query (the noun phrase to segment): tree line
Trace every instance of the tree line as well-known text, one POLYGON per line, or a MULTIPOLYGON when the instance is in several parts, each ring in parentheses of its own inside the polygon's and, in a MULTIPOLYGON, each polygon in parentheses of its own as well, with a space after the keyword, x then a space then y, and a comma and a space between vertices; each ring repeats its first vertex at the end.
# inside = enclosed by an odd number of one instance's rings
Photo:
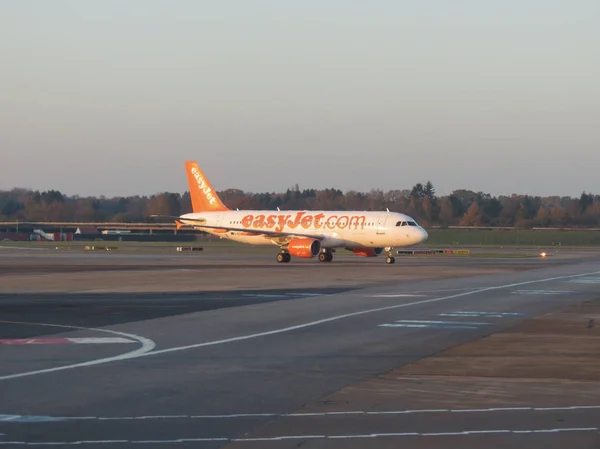
MULTIPOLYGON (((218 192, 224 203, 232 209, 260 209, 357 210, 389 210, 408 214, 425 226, 448 226, 543 227, 600 227, 600 196, 584 192, 578 197, 511 195, 494 197, 486 193, 463 189, 456 190, 445 196, 437 196, 433 184, 429 181, 423 184, 418 182, 412 189, 386 191, 374 189, 368 192, 349 191, 343 192, 337 189, 300 189, 297 185, 281 193, 249 193, 234 188, 218 192)), ((8 191, 0 191, 0 221, 144 222, 151 221, 150 215, 164 215, 177 216, 191 211, 189 191, 182 194, 166 192, 145 196, 111 197, 90 197, 68 196, 56 190, 36 191, 28 189, 16 188, 8 191)))

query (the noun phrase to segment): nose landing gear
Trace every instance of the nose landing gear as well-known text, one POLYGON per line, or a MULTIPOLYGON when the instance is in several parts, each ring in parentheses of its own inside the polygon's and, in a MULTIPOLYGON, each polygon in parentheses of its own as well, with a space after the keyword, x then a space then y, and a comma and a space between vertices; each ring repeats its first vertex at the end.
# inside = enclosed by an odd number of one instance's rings
POLYGON ((386 264, 393 264, 395 263, 395 259, 393 256, 392 249, 394 248, 389 247, 385 248, 385 249, 387 256, 386 260, 386 264))

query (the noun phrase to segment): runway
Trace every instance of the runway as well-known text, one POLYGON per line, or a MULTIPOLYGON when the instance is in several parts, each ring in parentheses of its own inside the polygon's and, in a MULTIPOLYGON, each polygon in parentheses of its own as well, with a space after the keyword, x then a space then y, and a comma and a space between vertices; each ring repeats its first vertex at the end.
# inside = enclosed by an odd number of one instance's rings
MULTIPOLYGON (((589 257, 535 265, 525 269, 410 280, 391 275, 382 285, 312 286, 309 277, 304 288, 289 288, 281 276, 278 287, 237 289, 233 278, 227 290, 164 292, 32 292, 20 295, 5 292, 0 299, 0 446, 164 447, 229 448, 417 447, 421 448, 540 447, 589 447, 600 442, 600 360, 597 299, 600 282, 600 258, 589 257)), ((428 269, 434 273, 442 266, 432 262, 428 269)))

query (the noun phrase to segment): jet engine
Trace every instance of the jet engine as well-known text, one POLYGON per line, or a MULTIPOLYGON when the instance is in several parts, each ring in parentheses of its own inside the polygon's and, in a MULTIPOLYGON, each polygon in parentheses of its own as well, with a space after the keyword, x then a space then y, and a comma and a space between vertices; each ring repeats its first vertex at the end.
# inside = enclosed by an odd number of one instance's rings
POLYGON ((374 257, 379 255, 383 252, 383 248, 354 248, 351 250, 355 253, 353 254, 364 257, 374 257))
POLYGON ((319 240, 307 238, 294 238, 288 243, 287 248, 290 255, 301 258, 311 258, 319 254, 321 250, 321 243, 319 240))

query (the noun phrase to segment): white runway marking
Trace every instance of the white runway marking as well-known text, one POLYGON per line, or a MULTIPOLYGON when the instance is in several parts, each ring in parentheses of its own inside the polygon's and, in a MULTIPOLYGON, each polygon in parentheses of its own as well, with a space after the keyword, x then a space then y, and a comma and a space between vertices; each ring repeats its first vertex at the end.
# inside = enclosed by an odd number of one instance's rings
POLYGON ((458 311, 450 313, 441 313, 437 316, 462 317, 469 317, 492 318, 501 318, 510 317, 523 316, 523 313, 505 312, 496 312, 492 311, 488 312, 462 311, 458 311))
POLYGON ((305 296, 309 297, 318 296, 323 296, 329 294, 327 293, 290 293, 287 295, 294 296, 305 296))
MULTIPOLYGON (((600 410, 600 405, 583 405, 581 406, 546 407, 525 406, 521 407, 499 407, 472 409, 419 409, 372 411, 357 410, 351 411, 279 413, 245 413, 210 415, 157 415, 135 416, 95 416, 67 417, 63 416, 55 417, 35 417, 51 420, 59 420, 63 421, 76 420, 118 421, 141 420, 207 419, 212 420, 224 419, 255 418, 271 417, 276 418, 330 417, 363 415, 367 416, 392 415, 431 414, 464 413, 492 413, 516 411, 521 412, 543 412, 589 410, 600 410)), ((6 421, 23 422, 30 418, 26 415, 0 415, 0 421, 6 421)), ((43 422, 43 419, 35 419, 31 423, 43 422)))
POLYGON ((566 281, 570 283, 587 284, 600 284, 600 277, 588 277, 590 278, 571 279, 573 280, 568 281, 566 281))
POLYGON ((26 377, 41 374, 67 370, 82 367, 93 366, 120 360, 125 360, 137 357, 150 351, 155 348, 155 343, 151 340, 147 338, 133 334, 105 329, 93 328, 88 328, 77 326, 51 324, 47 323, 35 323, 12 321, 0 321, 0 323, 15 324, 30 325, 92 331, 112 334, 118 336, 134 340, 140 343, 142 346, 135 350, 115 356, 98 359, 74 364, 32 371, 8 375, 0 376, 0 381, 5 380, 26 377))
POLYGON ((110 337, 92 338, 89 337, 85 338, 68 338, 69 341, 75 344, 113 344, 134 343, 138 342, 135 340, 129 339, 121 337, 110 337))
POLYGON ((327 295, 326 293, 314 292, 315 293, 307 292, 299 292, 297 293, 291 292, 287 293, 275 294, 264 294, 260 293, 254 294, 242 294, 243 297, 260 298, 284 298, 301 297, 305 297, 322 296, 327 295))
POLYGON ((384 324, 380 324, 379 327, 391 327, 396 328, 394 327, 403 328, 421 328, 442 329, 477 329, 477 326, 457 325, 443 325, 421 324, 411 324, 407 323, 403 324, 399 323, 388 323, 384 324))
POLYGON ((573 291, 565 291, 545 290, 518 290, 511 292, 512 294, 529 295, 558 295, 569 294, 576 293, 573 291))
POLYGON ((491 323, 485 322, 481 322, 459 321, 446 321, 426 320, 396 320, 395 323, 415 323, 420 324, 418 323, 427 324, 448 324, 469 325, 490 325, 491 323))
POLYGON ((4 380, 81 367, 97 365, 142 357, 171 353, 247 340, 284 333, 358 316, 412 306, 443 301, 473 295, 479 293, 553 281, 571 279, 600 274, 600 271, 595 272, 553 277, 477 289, 442 297, 428 299, 344 314, 287 327, 251 334, 171 348, 153 351, 155 343, 146 338, 120 332, 98 329, 93 330, 111 333, 135 339, 142 343, 142 347, 135 351, 121 355, 82 363, 44 370, 33 371, 0 377, 0 381, 4 380))
POLYGON ((599 431, 598 427, 582 427, 578 428, 527 429, 520 430, 504 429, 475 430, 448 432, 410 432, 388 433, 355 434, 341 435, 297 435, 248 438, 232 438, 224 437, 202 438, 186 438, 167 440, 97 440, 65 441, 0 441, 0 445, 17 445, 34 446, 38 445, 51 446, 58 446, 96 444, 100 445, 117 444, 169 444, 211 442, 236 442, 240 443, 249 442, 266 442, 292 440, 323 439, 365 439, 411 437, 466 436, 488 434, 534 434, 599 431))
POLYGON ((267 298, 284 298, 289 297, 285 294, 244 294, 241 296, 248 297, 267 298))
POLYGON ((376 298, 392 298, 411 297, 421 297, 426 295, 418 294, 413 294, 407 293, 405 294, 383 294, 371 295, 371 297, 376 298))
POLYGON ((489 325, 492 323, 482 322, 460 321, 447 321, 425 320, 398 320, 393 323, 380 324, 379 327, 393 327, 416 328, 448 329, 476 329, 480 326, 489 325))
POLYGON ((423 293, 438 293, 447 292, 451 292, 466 291, 475 289, 473 288, 455 288, 453 289, 443 289, 427 290, 423 290, 408 292, 406 293, 418 293, 416 294, 423 293))

